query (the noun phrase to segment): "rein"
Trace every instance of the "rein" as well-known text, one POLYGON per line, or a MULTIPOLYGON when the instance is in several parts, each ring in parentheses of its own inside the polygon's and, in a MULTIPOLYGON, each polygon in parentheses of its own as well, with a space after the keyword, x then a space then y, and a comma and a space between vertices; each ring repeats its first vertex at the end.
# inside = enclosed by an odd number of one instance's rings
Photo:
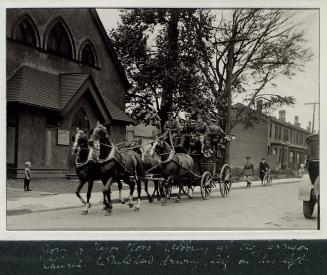
POLYGON ((75 162, 76 168, 79 168, 84 166, 91 161, 93 162, 97 162, 93 159, 92 160, 93 151, 93 147, 92 149, 89 145, 88 148, 80 148, 78 153, 82 150, 89 150, 89 152, 87 160, 84 162, 80 162, 78 161, 78 157, 76 157, 75 162))

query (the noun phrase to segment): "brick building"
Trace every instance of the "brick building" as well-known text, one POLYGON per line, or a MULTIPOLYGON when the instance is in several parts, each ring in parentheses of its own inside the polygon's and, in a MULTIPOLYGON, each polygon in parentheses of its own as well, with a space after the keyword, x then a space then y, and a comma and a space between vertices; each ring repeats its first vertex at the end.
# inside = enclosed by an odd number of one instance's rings
POLYGON ((9 177, 19 177, 23 175, 24 163, 28 160, 32 162, 33 177, 60 177, 75 173, 73 159, 70 153, 71 143, 71 137, 77 126, 84 128, 93 128, 98 120, 104 123, 110 123, 113 141, 118 142, 125 140, 127 125, 133 122, 124 112, 125 108, 125 93, 129 85, 123 69, 118 60, 103 26, 95 10, 91 9, 7 9, 6 35, 7 39, 7 169, 9 177))
POLYGON ((230 150, 231 164, 234 167, 243 167, 246 156, 250 156, 253 164, 258 167, 260 161, 264 156, 272 169, 290 169, 294 170, 298 169, 300 164, 304 161, 306 153, 306 146, 305 139, 311 132, 307 129, 301 128, 297 115, 293 124, 286 122, 286 111, 282 109, 279 113, 279 118, 262 115, 263 121, 257 124, 252 128, 245 128, 243 123, 237 124, 232 130, 232 134, 236 136, 236 140, 232 141, 230 150))

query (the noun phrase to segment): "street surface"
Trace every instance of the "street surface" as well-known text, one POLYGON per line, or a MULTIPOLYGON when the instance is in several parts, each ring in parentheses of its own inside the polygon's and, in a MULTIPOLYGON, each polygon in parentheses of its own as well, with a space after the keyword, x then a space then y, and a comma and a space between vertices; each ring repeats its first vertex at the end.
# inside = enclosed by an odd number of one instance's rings
POLYGON ((317 225, 317 206, 311 219, 305 219, 302 213, 302 202, 298 200, 298 182, 294 182, 265 186, 237 189, 232 189, 228 197, 222 198, 218 190, 213 190, 210 199, 204 201, 201 197, 199 192, 194 193, 194 199, 183 197, 180 203, 176 204, 174 198, 169 199, 166 206, 162 206, 161 202, 155 200, 152 205, 145 200, 141 201, 141 211, 135 211, 126 205, 118 204, 113 204, 113 214, 106 217, 101 205, 97 204, 93 205, 88 215, 81 215, 82 207, 69 209, 38 212, 26 214, 7 216, 7 230, 198 230, 287 230, 291 229, 298 230, 315 230, 317 225))

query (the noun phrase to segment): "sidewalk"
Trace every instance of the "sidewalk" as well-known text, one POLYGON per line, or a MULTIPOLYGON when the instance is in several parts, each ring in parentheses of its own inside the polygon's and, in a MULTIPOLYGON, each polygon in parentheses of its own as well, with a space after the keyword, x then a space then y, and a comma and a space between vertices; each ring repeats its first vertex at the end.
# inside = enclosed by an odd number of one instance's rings
MULTIPOLYGON (((23 192, 22 190, 8 187, 7 190, 7 215, 14 215, 54 210, 74 208, 81 208, 84 207, 74 193, 62 194, 35 191, 27 192, 23 192)), ((264 188, 269 186, 262 186, 260 181, 253 181, 251 187, 247 188, 245 182, 238 182, 232 183, 232 189, 230 194, 232 196, 233 190, 259 188, 260 187, 264 188)), ((95 205, 98 204, 102 204, 103 196, 102 192, 93 192, 91 198, 91 204, 95 205)), ((300 178, 288 178, 286 179, 279 179, 273 180, 272 185, 284 184, 298 182, 300 178)), ((111 196, 114 203, 118 203, 119 191, 112 191, 111 196)), ((122 198, 128 198, 129 190, 122 190, 122 198)), ((200 196, 200 188, 195 186, 194 196, 200 196)), ((172 192, 172 197, 175 197, 178 189, 174 188, 172 192)), ((144 190, 142 190, 142 200, 147 200, 144 190)), ((218 185, 216 189, 211 191, 220 193, 218 185)), ((149 186, 149 193, 153 194, 153 188, 149 186)), ((85 189, 81 196, 86 199, 85 189)), ((137 192, 135 189, 134 194, 134 200, 136 200, 137 192)))

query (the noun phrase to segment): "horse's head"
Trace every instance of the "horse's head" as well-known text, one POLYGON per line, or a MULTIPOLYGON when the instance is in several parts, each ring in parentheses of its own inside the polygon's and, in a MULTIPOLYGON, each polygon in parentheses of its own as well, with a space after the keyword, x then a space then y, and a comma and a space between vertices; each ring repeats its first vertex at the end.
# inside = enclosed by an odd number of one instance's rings
POLYGON ((150 151, 150 156, 153 157, 156 155, 154 154, 160 155, 164 154, 165 152, 166 154, 165 149, 167 149, 167 146, 165 146, 165 141, 159 138, 156 138, 153 142, 150 151))
POLYGON ((73 145, 72 150, 73 154, 76 154, 81 147, 87 147, 87 136, 84 132, 84 131, 77 128, 77 132, 76 134, 72 136, 73 145))
POLYGON ((95 149, 100 150, 100 144, 110 144, 109 135, 106 128, 100 124, 96 124, 98 125, 94 128, 92 135, 93 145, 95 149))

